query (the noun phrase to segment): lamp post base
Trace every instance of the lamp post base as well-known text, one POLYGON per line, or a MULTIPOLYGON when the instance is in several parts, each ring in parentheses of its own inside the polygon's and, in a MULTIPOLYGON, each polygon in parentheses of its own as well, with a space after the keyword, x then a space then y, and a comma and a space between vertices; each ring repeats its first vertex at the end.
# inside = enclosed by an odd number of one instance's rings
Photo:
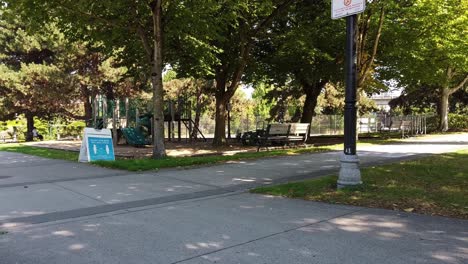
POLYGON ((343 154, 340 159, 341 167, 339 173, 339 177, 337 183, 338 190, 342 188, 347 187, 357 186, 362 184, 360 171, 359 166, 359 159, 357 155, 347 155, 343 154))

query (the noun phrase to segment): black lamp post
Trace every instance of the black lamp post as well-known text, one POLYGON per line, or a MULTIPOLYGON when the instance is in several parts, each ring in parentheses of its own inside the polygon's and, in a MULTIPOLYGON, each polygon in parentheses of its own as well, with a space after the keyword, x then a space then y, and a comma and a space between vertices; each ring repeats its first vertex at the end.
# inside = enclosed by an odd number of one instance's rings
POLYGON ((346 18, 347 27, 346 40, 346 49, 345 54, 346 58, 345 67, 346 65, 345 73, 346 77, 345 100, 345 106, 344 117, 345 121, 344 128, 344 154, 349 155, 356 155, 356 125, 357 119, 356 96, 357 91, 356 82, 356 74, 357 70, 356 59, 356 48, 355 35, 357 15, 353 15, 346 18))
POLYGON ((344 152, 341 158, 341 167, 337 184, 338 188, 350 186, 354 186, 362 184, 361 175, 359 168, 359 160, 356 154, 356 125, 357 119, 356 96, 357 63, 356 50, 356 35, 357 15, 346 16, 346 47, 345 54, 346 58, 345 67, 346 82, 345 95, 344 132, 344 152))

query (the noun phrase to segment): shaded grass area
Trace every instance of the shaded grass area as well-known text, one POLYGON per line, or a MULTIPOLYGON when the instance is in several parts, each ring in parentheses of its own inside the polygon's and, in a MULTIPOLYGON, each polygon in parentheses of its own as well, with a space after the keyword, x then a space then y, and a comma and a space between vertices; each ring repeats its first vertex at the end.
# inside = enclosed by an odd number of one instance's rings
POLYGON ((336 184, 337 176, 328 176, 317 179, 268 187, 263 187, 252 190, 253 193, 258 193, 332 203, 399 210, 403 211, 468 219, 468 149, 459 152, 436 155, 416 160, 381 166, 362 169, 362 178, 364 183, 361 187, 336 190, 336 184))
POLYGON ((58 159, 72 161, 77 161, 78 159, 79 153, 71 151, 62 150, 58 150, 45 148, 30 146, 19 144, 5 144, 0 146, 0 151, 4 151, 21 153, 31 155, 47 158, 54 159, 58 159))
POLYGON ((249 152, 239 153, 232 155, 213 155, 207 156, 185 157, 168 157, 161 159, 132 159, 112 161, 97 161, 93 163, 103 167, 133 171, 144 171, 162 168, 179 167, 185 167, 197 165, 214 164, 222 162, 244 160, 278 156, 297 155, 307 153, 330 151, 335 150, 330 147, 310 147, 308 148, 286 149, 258 152, 249 152))

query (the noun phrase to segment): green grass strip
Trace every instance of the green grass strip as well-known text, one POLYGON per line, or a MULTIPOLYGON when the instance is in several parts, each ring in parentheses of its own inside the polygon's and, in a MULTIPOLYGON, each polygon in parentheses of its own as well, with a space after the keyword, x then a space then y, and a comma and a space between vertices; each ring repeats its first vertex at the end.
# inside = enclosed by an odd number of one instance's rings
MULTIPOLYGON (((212 164, 230 161, 235 161, 247 159, 253 159, 277 156, 297 155, 307 153, 321 152, 335 150, 337 146, 326 146, 324 147, 316 147, 300 148, 255 152, 244 152, 231 155, 213 155, 190 157, 168 157, 160 159, 152 159, 148 158, 138 159, 123 159, 119 158, 115 161, 98 161, 92 163, 104 167, 132 171, 142 171, 153 170, 162 168, 185 167, 197 165, 212 164)), ((67 160, 72 161, 78 161, 79 154, 75 152, 63 150, 58 150, 40 147, 30 146, 19 144, 4 144, 0 146, 0 151, 5 151, 14 152, 37 156, 46 158, 67 160)))
POLYGON ((46 158, 73 161, 78 161, 79 152, 77 152, 62 150, 49 149, 47 148, 30 146, 19 144, 0 144, 0 151, 15 152, 25 154, 42 157, 46 158))
POLYGON ((133 171, 145 171, 163 168, 184 167, 199 165, 214 164, 222 162, 244 160, 278 156, 297 155, 307 153, 321 152, 334 150, 333 148, 327 147, 307 147, 309 148, 304 148, 277 150, 257 152, 244 152, 231 155, 213 155, 189 157, 168 157, 160 159, 152 159, 148 158, 144 159, 130 159, 111 161, 97 161, 93 163, 103 167, 133 171))
POLYGON ((438 215, 468 219, 468 149, 459 152, 436 155, 416 160, 375 167, 361 169, 363 185, 355 188, 336 190, 337 176, 329 176, 301 182, 295 182, 276 186, 262 187, 251 191, 257 193, 331 203, 391 209, 433 215, 438 215))

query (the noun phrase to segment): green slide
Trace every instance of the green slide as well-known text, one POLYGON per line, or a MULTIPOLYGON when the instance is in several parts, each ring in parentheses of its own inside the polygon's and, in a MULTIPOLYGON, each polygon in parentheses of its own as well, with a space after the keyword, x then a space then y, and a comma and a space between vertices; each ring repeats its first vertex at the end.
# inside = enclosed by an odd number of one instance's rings
POLYGON ((122 133, 126 140, 129 145, 135 146, 139 146, 150 145, 151 143, 147 140, 146 139, 142 133, 135 128, 129 127, 131 128, 124 128, 122 129, 122 133))

